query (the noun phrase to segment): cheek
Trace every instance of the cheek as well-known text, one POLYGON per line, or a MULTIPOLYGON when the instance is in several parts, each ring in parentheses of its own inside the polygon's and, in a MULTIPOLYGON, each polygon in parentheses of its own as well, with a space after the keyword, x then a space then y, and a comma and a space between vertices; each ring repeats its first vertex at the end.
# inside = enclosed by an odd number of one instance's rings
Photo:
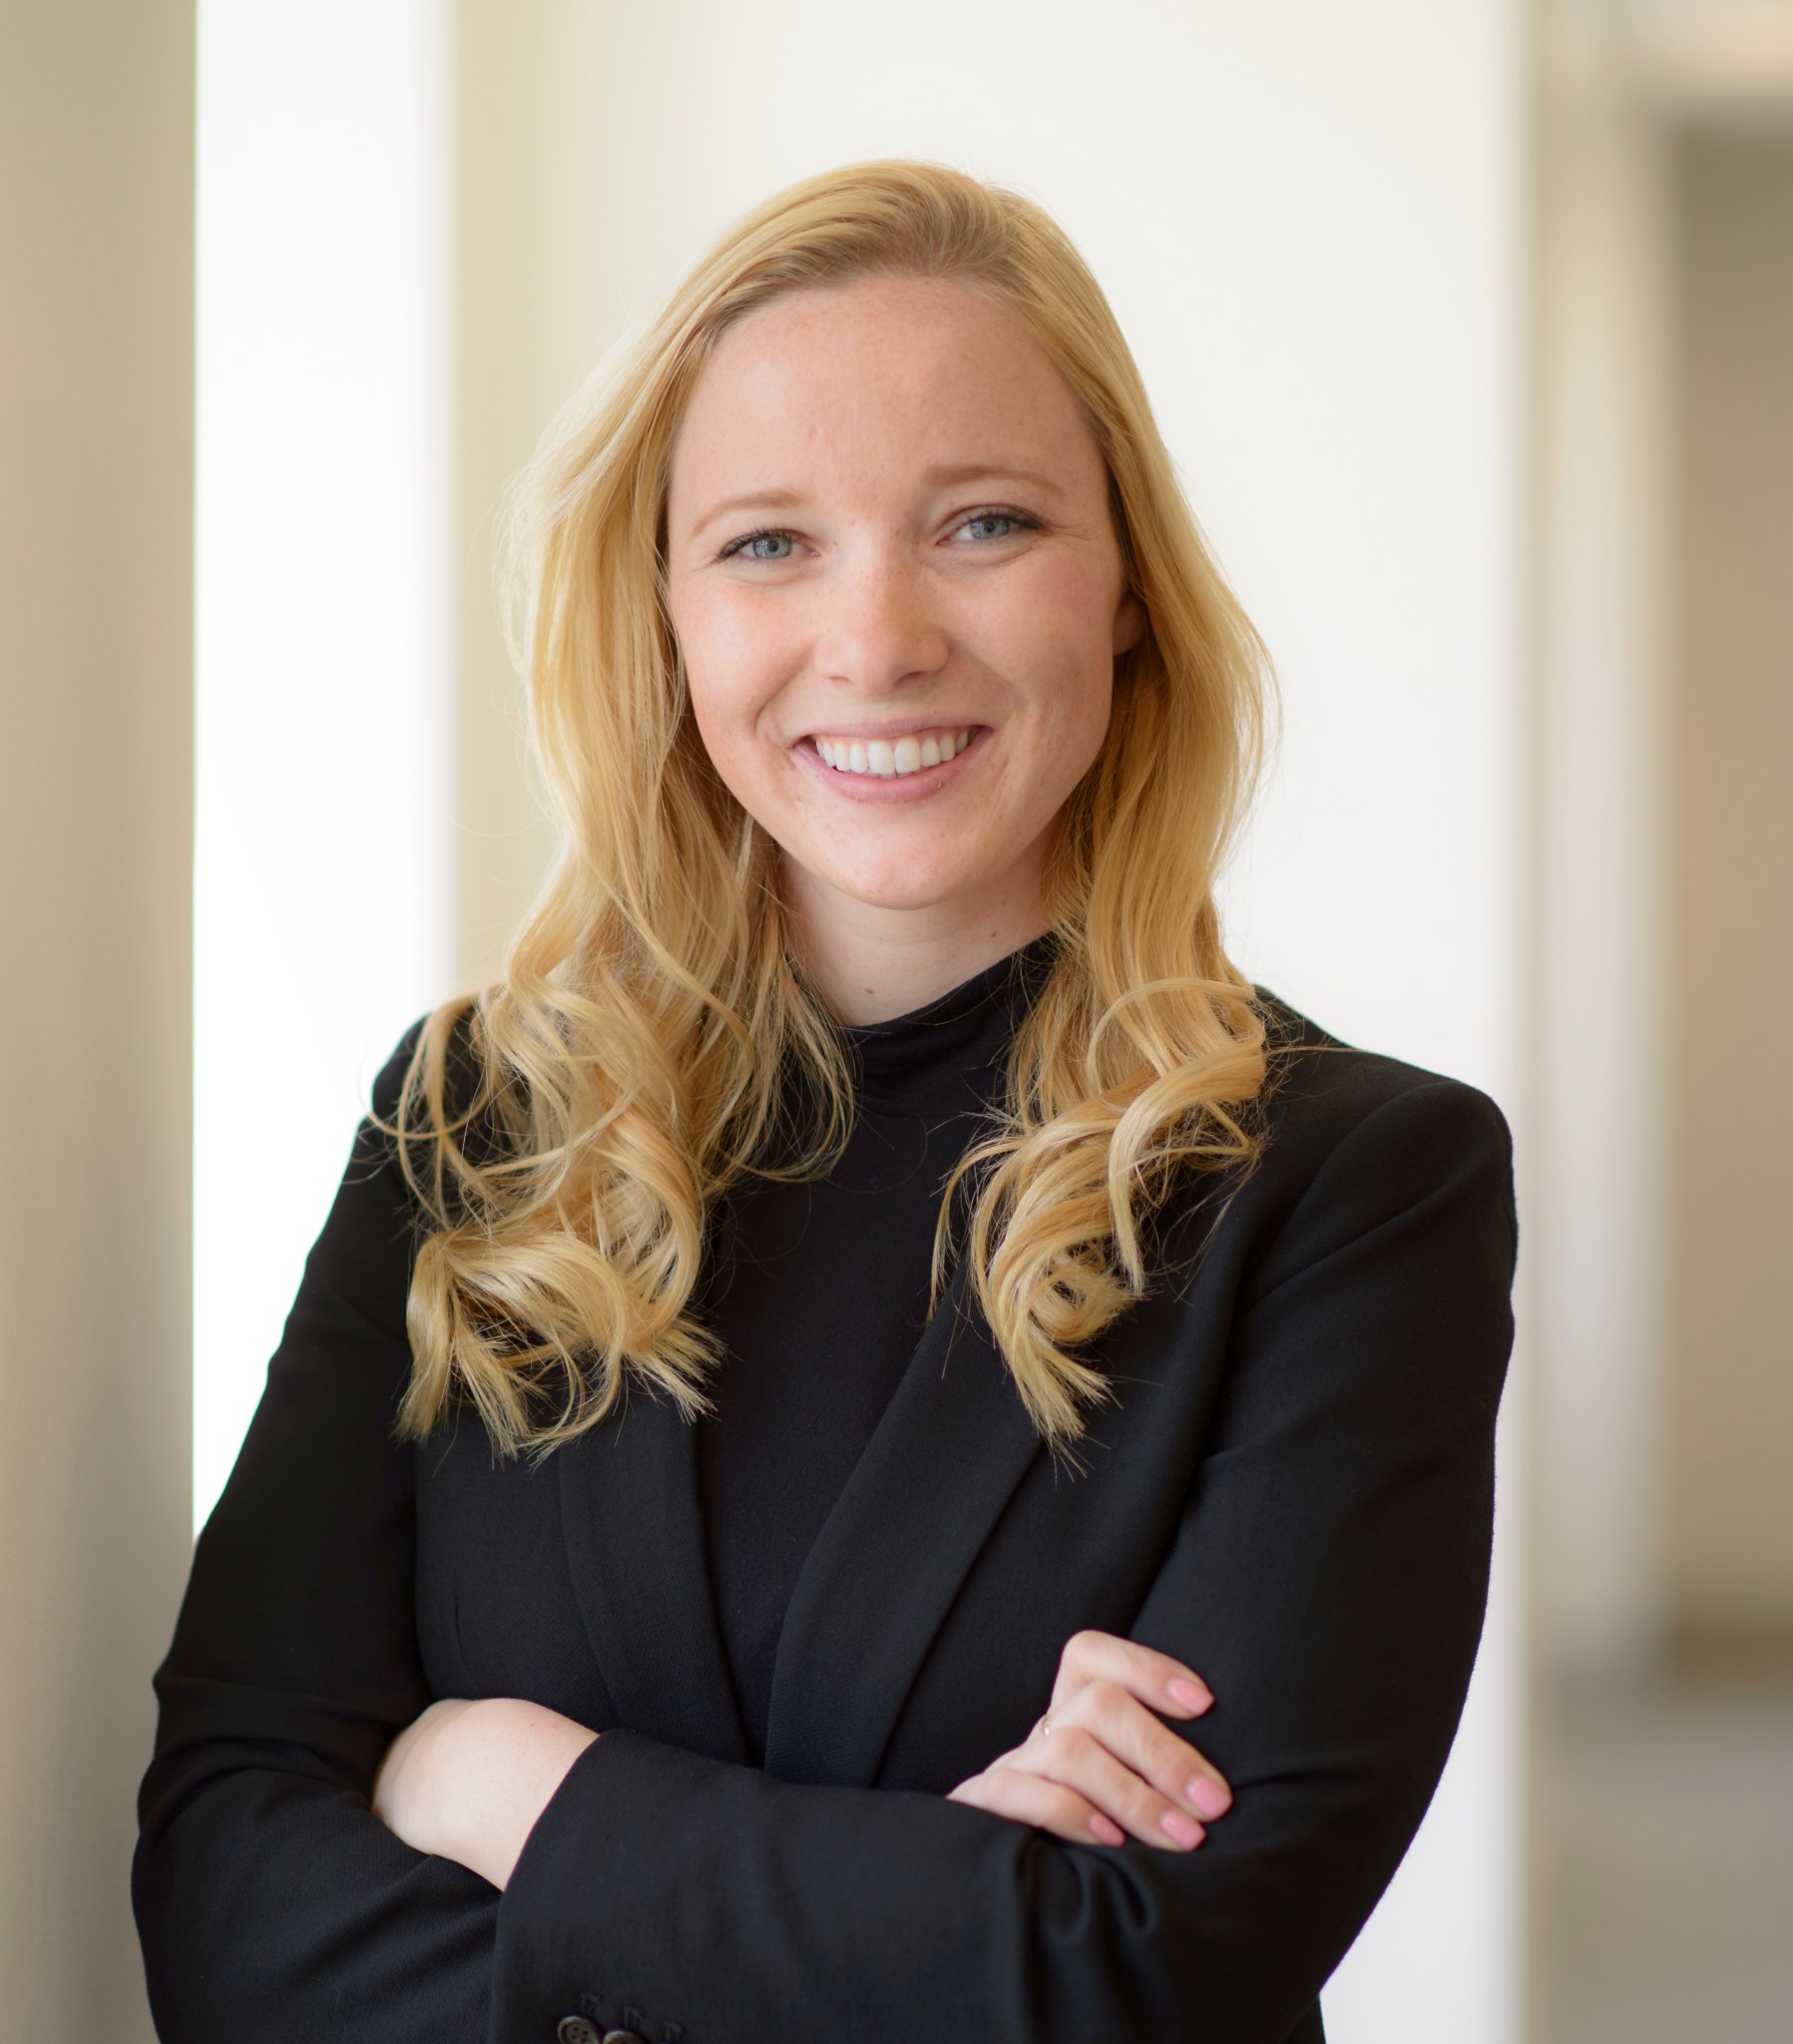
POLYGON ((672 605, 672 623, 683 657, 693 717, 712 754, 739 747, 750 735, 754 718, 773 691, 777 669, 776 648, 764 614, 756 608, 713 601, 672 605))
POLYGON ((991 663, 1026 691, 1052 699, 1066 714, 1075 715, 1081 705, 1094 717, 1103 715, 1112 685, 1114 590, 1110 580, 1094 566, 1063 562, 1043 566, 1040 574, 1019 579, 1002 591, 983 621, 983 637, 991 663))

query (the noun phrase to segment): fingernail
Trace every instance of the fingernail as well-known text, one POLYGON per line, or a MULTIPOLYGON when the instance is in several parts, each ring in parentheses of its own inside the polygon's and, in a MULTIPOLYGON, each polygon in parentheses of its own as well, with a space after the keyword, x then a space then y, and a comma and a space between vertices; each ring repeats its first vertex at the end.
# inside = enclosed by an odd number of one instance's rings
POLYGON ((1203 1816, 1211 1819, 1222 1814, 1229 1808, 1231 1800, 1230 1789, 1204 1775, 1191 1778, 1186 1791, 1187 1799, 1203 1816))
POLYGON ((1168 1808, 1159 1818, 1160 1827, 1176 1842, 1186 1847, 1191 1847, 1199 1843, 1205 1834, 1202 1827, 1180 1811, 1168 1808))
POLYGON ((1123 1841, 1125 1835, 1121 1828, 1105 1815, 1099 1812, 1091 1814, 1090 1828, 1099 1841, 1111 1845, 1118 1845, 1123 1841))
POLYGON ((1204 1686, 1182 1678, 1175 1678, 1168 1684, 1168 1692, 1174 1700, 1193 1712, 1200 1713, 1210 1707, 1213 1701, 1211 1693, 1204 1686))

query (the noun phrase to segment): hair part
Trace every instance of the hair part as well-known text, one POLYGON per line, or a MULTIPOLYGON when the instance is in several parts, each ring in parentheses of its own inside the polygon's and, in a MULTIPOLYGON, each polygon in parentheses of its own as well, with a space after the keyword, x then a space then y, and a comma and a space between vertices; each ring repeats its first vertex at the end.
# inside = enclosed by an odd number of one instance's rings
POLYGON ((542 1454, 602 1421, 632 1378, 698 1417, 721 1343, 690 1309, 714 1203, 742 1178, 808 1179, 838 1158, 854 1122, 853 1078, 838 1024, 789 949, 774 842, 722 784, 697 735, 667 603, 664 521, 672 445, 694 382, 722 332, 771 299, 881 272, 960 280, 1015 312, 1068 380, 1102 448, 1127 586, 1146 614, 1140 640, 1117 661, 1111 723, 1100 755, 1062 809, 1044 882, 1057 960, 1013 1042, 996 1132, 961 1158, 944 1194, 932 1257, 932 1310, 950 1271, 955 1194, 969 1189, 968 1279, 1036 1429, 1055 1452, 1071 1449, 1112 1387, 1084 1350, 1151 1281, 1142 1227, 1182 1172, 1249 1168, 1261 1143, 1250 1113, 1267 1076, 1265 1016, 1222 948, 1213 888, 1262 766, 1274 683, 1264 647, 1210 557, 1177 482, 1128 347, 1095 277, 1062 230, 1031 200, 940 165, 892 159, 828 172, 777 194, 724 235, 649 327, 566 407, 506 500, 503 557, 513 651, 526 682, 536 766, 559 826, 560 852, 493 985, 439 1006, 423 1026, 389 1131, 425 1219, 407 1305, 414 1366, 397 1422, 401 1435, 423 1439, 458 1399, 471 1399, 500 1454, 542 1454), (794 1063, 819 1109, 808 1128, 780 1128, 781 1075, 794 1063))

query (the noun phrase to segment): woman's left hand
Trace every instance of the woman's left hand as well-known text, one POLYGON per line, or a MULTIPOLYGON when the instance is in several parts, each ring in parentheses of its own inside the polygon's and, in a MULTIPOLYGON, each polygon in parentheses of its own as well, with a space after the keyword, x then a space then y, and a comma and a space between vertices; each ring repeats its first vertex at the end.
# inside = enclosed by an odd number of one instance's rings
POLYGON ((530 1832, 576 1760, 599 1735, 552 1710, 518 1699, 443 1700, 433 1703, 391 1743, 376 1775, 371 1797, 373 1811, 397 1837, 419 1851, 459 1861, 500 1889, 505 1888, 530 1832))
POLYGON ((1172 1657, 1116 1635, 1088 1629, 1073 1636, 1063 1651, 1049 1711, 1023 1743, 950 1791, 949 1798, 1052 1831, 1068 1840, 1121 1844, 1128 1833, 1161 1848, 1187 1850, 1203 1841, 1206 1824, 1229 1808, 1232 1794, 1220 1774, 1204 1756, 1159 1721, 1159 1712, 1185 1718, 1202 1715, 1214 1701, 1204 1681, 1172 1657))

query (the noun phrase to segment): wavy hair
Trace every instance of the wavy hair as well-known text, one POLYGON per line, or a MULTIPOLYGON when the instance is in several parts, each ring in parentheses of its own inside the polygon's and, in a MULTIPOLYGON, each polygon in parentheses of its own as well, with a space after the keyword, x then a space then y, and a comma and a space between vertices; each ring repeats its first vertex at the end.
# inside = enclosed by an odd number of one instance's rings
POLYGON ((539 1456, 603 1420, 632 1380, 671 1397, 686 1420, 713 1408, 701 1387, 722 1346, 691 1306, 714 1203, 741 1178, 808 1178, 828 1169, 852 1132, 855 1076, 840 1027, 788 946, 775 844, 723 785, 696 733, 666 596, 664 523, 672 439, 707 354, 732 322, 777 296, 881 272, 960 280, 1015 313, 1069 381, 1104 453, 1126 582, 1146 613, 1140 640, 1117 661, 1111 722, 1100 755, 1061 810, 1044 882, 1053 964, 1015 1035, 991 1135, 968 1148, 946 1186, 934 1241, 930 1312, 939 1304, 954 1254, 955 1194, 966 1188, 968 1280, 1036 1430, 1057 1454, 1082 1437, 1085 1407, 1114 1395, 1100 1367, 1077 1355, 1148 1286, 1145 1223, 1183 1169, 1249 1168, 1263 1139, 1252 1114, 1267 1072, 1266 1015, 1223 951, 1213 887, 1262 766, 1274 682, 1263 646, 1210 557, 1179 487, 1131 354, 1099 284, 1060 227, 1029 199, 937 164, 892 159, 842 168, 784 190, 729 230, 651 323, 564 409, 507 499, 503 552, 513 653, 526 682, 535 762, 559 826, 559 855, 494 984, 441 1005, 424 1022, 388 1125, 423 1219, 406 1311, 414 1363, 396 1429, 421 1440, 454 1404, 471 1399, 499 1453, 539 1456), (816 1109, 803 1128, 780 1116, 781 1075, 795 1066, 816 1109))

